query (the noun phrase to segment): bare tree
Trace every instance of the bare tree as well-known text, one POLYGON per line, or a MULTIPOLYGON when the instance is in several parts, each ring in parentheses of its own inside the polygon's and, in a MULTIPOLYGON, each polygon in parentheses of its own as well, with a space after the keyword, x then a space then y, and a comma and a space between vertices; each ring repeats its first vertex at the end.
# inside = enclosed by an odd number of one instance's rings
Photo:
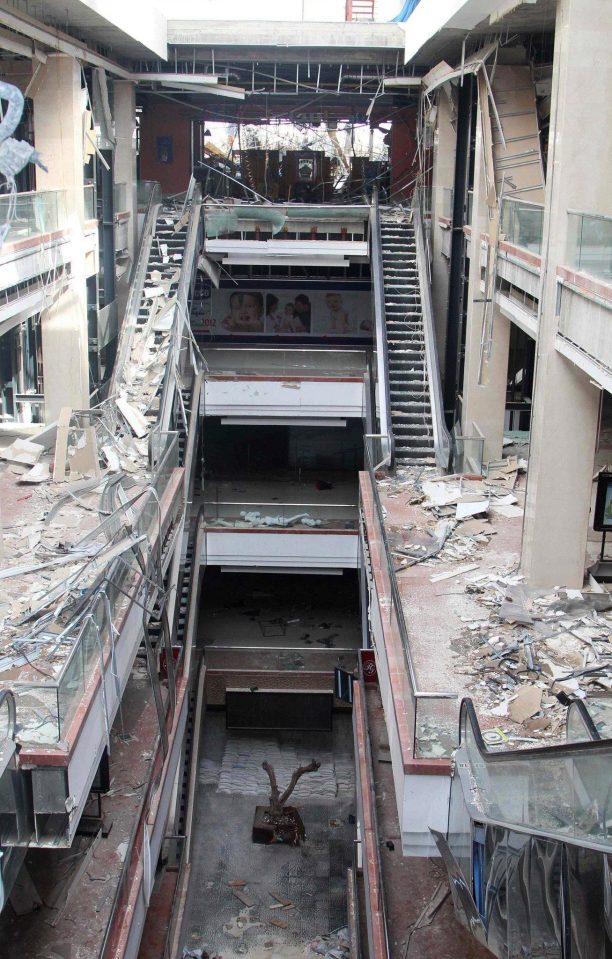
POLYGON ((320 767, 320 763, 313 759, 309 765, 297 767, 299 768, 293 772, 289 785, 281 795, 277 782, 274 768, 266 761, 262 762, 262 767, 268 775, 270 781, 271 791, 269 805, 270 813, 274 816, 281 816, 287 801, 302 775, 308 773, 317 771, 320 767))

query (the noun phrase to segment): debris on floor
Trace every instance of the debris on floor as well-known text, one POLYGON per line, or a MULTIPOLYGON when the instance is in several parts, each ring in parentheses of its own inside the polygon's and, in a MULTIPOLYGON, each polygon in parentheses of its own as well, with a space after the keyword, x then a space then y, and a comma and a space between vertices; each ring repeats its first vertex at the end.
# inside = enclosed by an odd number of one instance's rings
POLYGON ((350 941, 349 932, 347 927, 343 927, 324 936, 318 936, 309 942, 304 950, 304 954, 308 959, 314 956, 323 957, 326 959, 347 959, 350 955, 350 941))
MULTIPOLYGON (((566 707, 557 697, 598 697, 612 690, 612 599, 607 592, 594 592, 596 584, 583 591, 562 589, 529 590, 518 570, 518 555, 508 554, 506 564, 491 559, 491 545, 510 519, 523 517, 525 458, 511 455, 486 467, 482 475, 440 475, 438 468, 418 466, 398 468, 394 475, 379 474, 376 481, 386 515, 385 526, 400 588, 409 588, 411 568, 417 564, 428 567, 428 581, 439 588, 436 595, 456 595, 463 598, 449 604, 448 638, 456 658, 455 674, 462 677, 459 695, 472 695, 484 726, 494 723, 490 745, 522 749, 539 741, 556 742, 565 736, 566 707)), ((417 735, 421 756, 433 758, 451 755, 456 736, 458 710, 449 708, 447 722, 425 718, 418 720, 417 735)))
MULTIPOLYGON (((16 732, 23 742, 53 743, 59 740, 59 718, 54 688, 47 684, 57 681, 82 633, 82 626, 102 585, 102 572, 115 562, 121 589, 112 609, 108 598, 100 597, 96 618, 102 650, 94 637, 88 644, 88 664, 114 642, 107 618, 120 617, 141 582, 140 560, 150 564, 142 543, 155 541, 159 510, 146 505, 153 498, 157 505, 175 461, 172 454, 170 434, 162 434, 157 426, 160 394, 174 335, 172 324, 161 331, 155 326, 161 315, 167 320, 181 270, 173 265, 156 276, 156 294, 144 295, 138 320, 125 324, 120 345, 123 352, 108 398, 88 411, 61 409, 54 437, 47 429, 45 442, 19 438, 0 452, 0 491, 5 523, 0 532, 0 685, 20 683, 16 732), (9 526, 8 504, 15 507, 9 526), (159 471, 165 461, 168 470, 159 471)), ((149 569, 149 580, 159 580, 159 590, 147 592, 151 608, 163 587, 161 570, 149 569)))

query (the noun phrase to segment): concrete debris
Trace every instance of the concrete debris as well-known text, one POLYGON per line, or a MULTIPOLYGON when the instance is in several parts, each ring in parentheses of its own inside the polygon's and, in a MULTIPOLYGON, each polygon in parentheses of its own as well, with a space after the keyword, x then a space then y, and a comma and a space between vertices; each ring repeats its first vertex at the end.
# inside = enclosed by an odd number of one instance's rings
POLYGON ((36 463, 28 472, 21 475, 18 481, 19 483, 36 484, 47 482, 51 479, 51 475, 49 465, 48 463, 36 463))
POLYGON ((38 443, 18 438, 9 446, 0 451, 0 458, 9 462, 33 466, 37 463, 44 451, 44 447, 38 443))

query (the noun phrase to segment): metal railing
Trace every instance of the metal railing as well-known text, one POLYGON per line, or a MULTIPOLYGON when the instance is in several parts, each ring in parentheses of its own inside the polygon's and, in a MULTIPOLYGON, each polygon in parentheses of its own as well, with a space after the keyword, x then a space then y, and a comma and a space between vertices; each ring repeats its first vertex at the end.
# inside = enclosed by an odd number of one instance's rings
POLYGON ((371 223, 370 231, 372 284, 376 357, 377 398, 379 430, 381 437, 382 462, 386 462, 391 468, 394 464, 394 441, 391 411, 390 389, 388 372, 389 368, 385 306, 384 275, 382 259, 380 214, 377 194, 375 191, 370 211, 371 223))
POLYGON ((425 742, 435 731, 443 751, 438 758, 451 755, 456 743, 458 694, 451 691, 430 692, 420 689, 410 650, 410 641, 395 572, 395 562, 386 532, 384 515, 374 474, 372 457, 378 455, 375 445, 366 443, 366 464, 373 509, 367 516, 370 521, 363 532, 363 538, 368 544, 371 563, 377 574, 375 578, 378 600, 383 627, 399 637, 404 656, 405 668, 400 679, 402 686, 402 703, 408 720, 412 738, 413 756, 423 758, 431 758, 425 742))
POLYGON ((431 408, 435 458, 438 465, 444 470, 449 466, 452 442, 445 422, 443 397, 432 305, 430 266, 426 246, 421 209, 416 204, 413 208, 413 219, 422 313, 422 318, 431 408))

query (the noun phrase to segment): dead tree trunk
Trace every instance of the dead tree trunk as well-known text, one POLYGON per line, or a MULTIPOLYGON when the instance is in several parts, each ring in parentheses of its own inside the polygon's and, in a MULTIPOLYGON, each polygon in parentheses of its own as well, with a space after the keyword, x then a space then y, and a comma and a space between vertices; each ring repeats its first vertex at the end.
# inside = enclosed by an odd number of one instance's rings
POLYGON ((267 761, 262 763, 262 767, 268 775, 270 781, 271 791, 269 805, 270 812, 274 816, 281 816, 286 803, 302 775, 311 772, 317 771, 320 767, 320 763, 313 759, 309 765, 301 766, 292 774, 290 782, 286 790, 281 794, 278 786, 274 769, 267 761))

